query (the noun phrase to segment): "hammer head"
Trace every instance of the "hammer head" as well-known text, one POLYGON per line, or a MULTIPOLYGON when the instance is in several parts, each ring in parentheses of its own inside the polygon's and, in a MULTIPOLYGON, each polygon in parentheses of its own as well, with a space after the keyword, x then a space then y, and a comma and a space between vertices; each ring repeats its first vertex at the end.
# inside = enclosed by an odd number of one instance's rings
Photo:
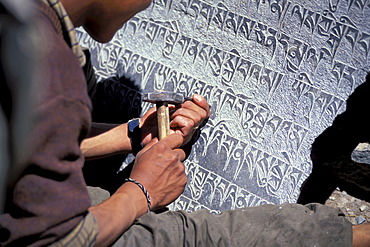
POLYGON ((180 104, 184 102, 185 100, 189 100, 189 98, 185 97, 182 93, 178 93, 165 91, 155 91, 157 92, 152 92, 144 94, 143 95, 143 101, 153 103, 162 103, 160 102, 171 104, 180 104))

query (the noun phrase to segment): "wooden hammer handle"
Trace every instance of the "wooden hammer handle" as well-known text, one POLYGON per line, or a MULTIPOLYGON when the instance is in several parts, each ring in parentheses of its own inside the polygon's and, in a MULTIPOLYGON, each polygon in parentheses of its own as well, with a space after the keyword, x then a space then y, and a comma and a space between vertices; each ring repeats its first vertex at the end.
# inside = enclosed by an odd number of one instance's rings
POLYGON ((158 129, 158 136, 159 140, 163 139, 164 138, 170 133, 170 128, 169 111, 168 104, 166 103, 157 103, 157 111, 158 129))

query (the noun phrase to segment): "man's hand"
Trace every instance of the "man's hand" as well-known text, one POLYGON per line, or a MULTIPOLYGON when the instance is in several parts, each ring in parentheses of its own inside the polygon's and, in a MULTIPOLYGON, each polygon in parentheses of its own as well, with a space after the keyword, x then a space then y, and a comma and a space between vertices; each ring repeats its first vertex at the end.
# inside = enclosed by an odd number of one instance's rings
MULTIPOLYGON (((176 199, 183 191, 187 182, 184 165, 182 161, 185 157, 183 150, 177 148, 183 143, 183 139, 180 135, 172 134, 160 141, 155 138, 137 154, 134 166, 131 172, 130 177, 141 183, 147 190, 151 198, 152 211, 158 209, 167 205, 176 199)), ((100 204, 90 207, 89 210, 93 214, 99 225, 99 233, 97 241, 97 246, 107 246, 120 236, 123 232, 131 226, 135 219, 146 213, 148 209, 145 195, 135 183, 126 182, 109 198, 100 204)))
POLYGON ((210 116, 210 107, 207 101, 200 95, 196 94, 192 96, 193 101, 186 101, 177 108, 171 116, 172 121, 170 123, 171 130, 172 130, 176 133, 180 134, 184 139, 183 145, 189 142, 196 129, 210 116))
MULTIPOLYGON (((177 133, 183 137, 183 141, 182 145, 184 145, 190 141, 192 136, 197 128, 202 124, 205 119, 209 118, 210 114, 210 107, 207 101, 200 95, 196 94, 192 96, 192 101, 186 101, 182 104, 175 107, 175 106, 170 107, 170 112, 172 113, 170 116, 171 120, 170 125, 170 133, 177 133)), ((156 113, 155 108, 151 108, 147 113, 145 113, 141 119, 142 127, 142 143, 144 146, 150 142, 153 138, 157 136, 157 124, 156 113)))
POLYGON ((147 190, 151 198, 152 204, 152 210, 158 209, 167 205, 176 199, 183 191, 187 182, 187 178, 185 172, 185 168, 182 162, 185 158, 185 154, 183 150, 177 148, 183 143, 183 139, 180 135, 172 134, 162 140, 154 139, 137 154, 135 162, 130 177, 142 183, 147 190))

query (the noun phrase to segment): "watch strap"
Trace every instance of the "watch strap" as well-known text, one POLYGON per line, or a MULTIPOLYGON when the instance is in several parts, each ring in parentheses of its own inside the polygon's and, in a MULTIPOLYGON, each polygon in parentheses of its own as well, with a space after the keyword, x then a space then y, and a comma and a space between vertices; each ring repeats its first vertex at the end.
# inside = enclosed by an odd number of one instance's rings
POLYGON ((130 139, 132 149, 132 153, 136 156, 137 153, 143 148, 141 142, 141 137, 140 122, 140 118, 135 118, 128 121, 128 136, 130 139))

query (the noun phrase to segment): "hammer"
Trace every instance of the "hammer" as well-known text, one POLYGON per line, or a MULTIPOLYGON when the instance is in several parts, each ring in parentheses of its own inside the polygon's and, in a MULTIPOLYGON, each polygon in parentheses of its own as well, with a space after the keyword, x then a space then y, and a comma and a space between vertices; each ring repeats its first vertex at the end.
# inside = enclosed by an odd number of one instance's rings
POLYGON ((158 130, 158 134, 159 140, 163 139, 169 134, 170 130, 169 110, 168 105, 171 104, 180 104, 187 100, 192 100, 191 98, 187 97, 180 93, 171 92, 163 91, 156 91, 144 94, 143 95, 143 101, 157 104, 156 105, 157 110, 158 130))

